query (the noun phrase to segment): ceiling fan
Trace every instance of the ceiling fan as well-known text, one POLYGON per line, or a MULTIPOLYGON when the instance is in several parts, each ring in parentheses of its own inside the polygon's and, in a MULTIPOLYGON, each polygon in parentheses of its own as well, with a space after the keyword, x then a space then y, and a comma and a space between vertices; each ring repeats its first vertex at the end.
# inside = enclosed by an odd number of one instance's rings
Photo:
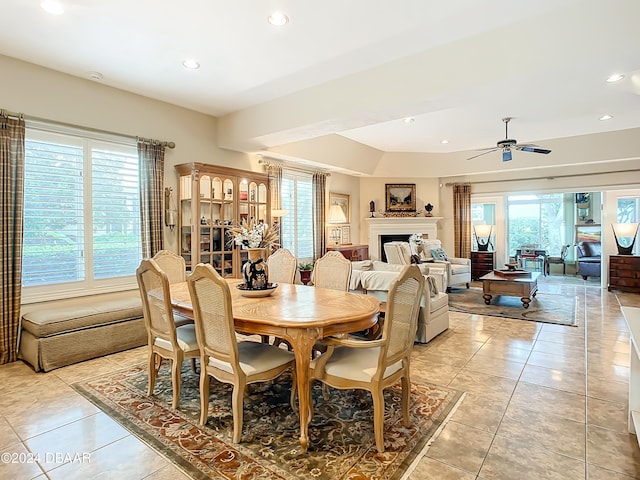
POLYGON ((512 150, 520 150, 526 152, 549 154, 551 150, 541 148, 537 145, 533 144, 518 144, 516 140, 508 138, 508 124, 513 117, 506 117, 501 120, 505 123, 505 139, 497 142, 497 146, 483 149, 479 151, 486 150, 479 154, 468 158, 470 160, 478 157, 502 149, 502 158, 503 162, 512 160, 512 150))

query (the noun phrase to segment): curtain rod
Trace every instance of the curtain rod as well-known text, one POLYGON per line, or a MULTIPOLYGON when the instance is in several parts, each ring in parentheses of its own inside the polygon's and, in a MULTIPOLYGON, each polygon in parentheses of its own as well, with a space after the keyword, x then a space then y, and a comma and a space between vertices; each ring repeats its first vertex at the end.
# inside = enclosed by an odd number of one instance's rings
POLYGON ((22 113, 16 113, 10 112, 4 109, 0 109, 0 115, 15 117, 28 121, 37 122, 45 124, 52 124, 64 127, 79 129, 96 133, 117 136, 127 138, 146 143, 156 143, 171 149, 175 148, 175 143, 171 141, 164 141, 149 139, 131 135, 78 125, 33 116, 25 115, 22 113))
MULTIPOLYGON (((491 180, 471 182, 463 182, 461 183, 472 185, 477 184, 500 183, 519 181, 546 180, 552 180, 560 178, 565 178, 585 176, 601 175, 623 173, 639 172, 640 169, 631 169, 627 170, 622 170, 603 172, 584 173, 560 175, 555 175, 540 177, 517 178, 500 180, 491 180)), ((449 182, 444 184, 447 187, 453 186, 459 183, 454 182, 449 182)), ((638 182, 629 182, 633 184, 638 182)))

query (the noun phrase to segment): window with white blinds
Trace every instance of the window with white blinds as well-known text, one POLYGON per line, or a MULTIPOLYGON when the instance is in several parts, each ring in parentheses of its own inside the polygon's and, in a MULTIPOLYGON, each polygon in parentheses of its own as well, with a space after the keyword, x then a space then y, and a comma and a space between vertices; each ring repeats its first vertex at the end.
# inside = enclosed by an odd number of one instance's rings
POLYGON ((281 236, 283 248, 290 250, 300 261, 313 261, 313 207, 312 184, 312 175, 298 172, 283 171, 281 195, 282 199, 282 208, 288 211, 287 215, 281 218, 281 236))
POLYGON ((131 139, 123 143, 73 134, 55 133, 27 128, 25 158, 24 237, 22 282, 26 296, 51 292, 81 292, 112 285, 135 284, 135 271, 142 257, 140 229, 140 195, 137 148, 131 139))

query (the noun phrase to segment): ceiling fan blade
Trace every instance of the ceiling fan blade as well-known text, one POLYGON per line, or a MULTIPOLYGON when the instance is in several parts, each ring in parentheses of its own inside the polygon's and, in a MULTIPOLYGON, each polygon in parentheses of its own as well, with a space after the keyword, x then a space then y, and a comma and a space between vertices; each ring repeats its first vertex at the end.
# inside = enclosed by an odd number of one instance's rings
POLYGON ((512 153, 510 149, 504 149, 502 153, 502 161, 504 162, 512 160, 512 153))
POLYGON ((474 159, 478 157, 495 151, 499 149, 497 147, 493 147, 489 149, 485 149, 488 150, 481 153, 471 157, 467 158, 467 160, 469 160, 474 159))
POLYGON ((540 148, 536 146, 530 145, 524 145, 515 147, 519 150, 526 152, 538 153, 545 154, 549 154, 552 150, 540 148))

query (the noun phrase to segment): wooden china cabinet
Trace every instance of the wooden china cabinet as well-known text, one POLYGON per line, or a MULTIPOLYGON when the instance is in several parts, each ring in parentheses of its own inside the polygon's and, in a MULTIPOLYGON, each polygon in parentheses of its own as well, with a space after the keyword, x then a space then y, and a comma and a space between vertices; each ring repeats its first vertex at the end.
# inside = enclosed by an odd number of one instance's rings
POLYGON ((175 168, 179 175, 179 249, 186 262, 188 270, 192 268, 198 263, 211 263, 222 276, 240 278, 242 265, 247 259, 247 253, 234 244, 228 233, 233 226, 239 224, 244 219, 248 221, 252 219, 256 222, 270 222, 270 196, 268 175, 260 173, 199 163, 178 164, 175 168))

